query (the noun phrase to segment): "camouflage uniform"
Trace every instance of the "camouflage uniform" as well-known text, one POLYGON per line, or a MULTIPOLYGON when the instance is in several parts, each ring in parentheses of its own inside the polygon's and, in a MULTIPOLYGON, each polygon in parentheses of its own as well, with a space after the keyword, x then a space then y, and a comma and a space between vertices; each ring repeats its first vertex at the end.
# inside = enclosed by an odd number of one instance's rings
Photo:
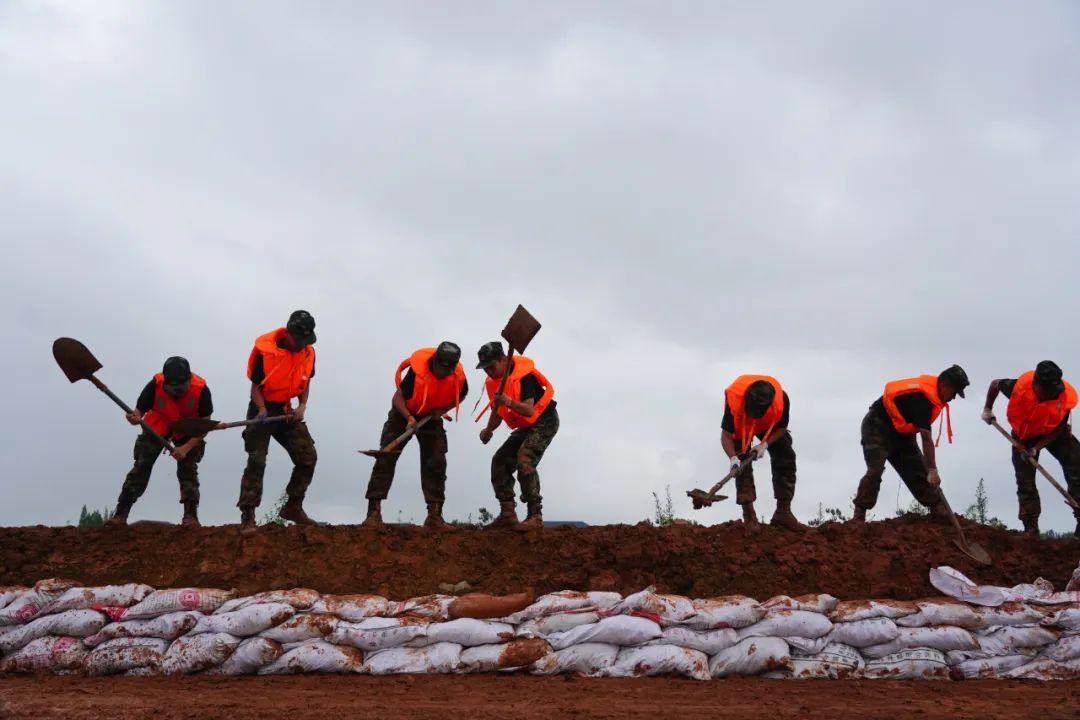
POLYGON ((867 470, 860 482, 854 505, 859 508, 870 509, 876 505, 886 461, 894 468, 913 495, 923 506, 935 507, 943 499, 940 490, 928 482, 928 470, 922 453, 917 444, 917 434, 901 434, 896 431, 891 421, 883 411, 872 407, 863 419, 861 429, 861 442, 867 470))
MULTIPOLYGON (((266 461, 271 437, 284 448, 295 464, 286 491, 290 498, 303 499, 312 479, 317 460, 317 455, 314 443, 305 422, 295 423, 280 421, 266 424, 248 426, 243 433, 244 446, 248 459, 241 481, 240 497, 237 506, 242 509, 258 507, 261 501, 266 461)), ((285 414, 286 403, 265 402, 268 416, 285 414)), ((249 404, 247 418, 252 419, 258 414, 254 404, 249 404)))
MULTIPOLYGON (((793 499, 796 481, 796 457, 790 432, 786 432, 775 443, 771 443, 767 449, 770 462, 775 500, 789 502, 793 499)), ((736 487, 736 502, 741 505, 755 502, 757 498, 752 464, 746 467, 735 479, 736 487)), ((744 459, 745 454, 739 456, 744 459)))
POLYGON ((559 417, 555 407, 549 407, 533 425, 514 430, 493 456, 491 467, 491 479, 496 498, 502 502, 514 502, 514 470, 521 488, 521 500, 530 506, 539 506, 542 502, 537 466, 559 429, 559 417))
MULTIPOLYGON (((442 418, 438 416, 428 421, 418 429, 415 435, 420 449, 421 486, 425 501, 429 505, 435 503, 442 504, 445 499, 448 442, 442 418)), ((393 481, 395 469, 400 453, 377 458, 371 474, 366 494, 368 500, 386 500, 393 481)), ((380 448, 386 445, 406 431, 408 421, 395 409, 391 409, 382 430, 380 448)), ((399 448, 409 444, 407 439, 399 448)))
MULTIPOLYGON (((1015 471, 1019 506, 1019 518, 1025 525, 1037 522, 1041 512, 1041 504, 1036 482, 1036 468, 1013 447, 1011 459, 1015 471)), ((1075 498, 1080 498, 1080 442, 1070 431, 1066 431, 1060 437, 1045 448, 1061 465, 1066 481, 1068 493, 1075 498)), ((1036 438, 1020 441, 1027 447, 1031 447, 1044 438, 1036 438)), ((1074 516, 1080 522, 1080 511, 1074 511, 1074 516)))
MULTIPOLYGON (((129 507, 135 503, 146 490, 154 464, 163 451, 163 447, 159 441, 144 432, 137 437, 133 448, 134 464, 125 479, 119 498, 119 505, 129 507)), ((200 496, 199 490, 198 465, 204 455, 206 443, 200 443, 188 453, 182 461, 177 462, 176 472, 180 487, 180 502, 198 504, 200 496)))

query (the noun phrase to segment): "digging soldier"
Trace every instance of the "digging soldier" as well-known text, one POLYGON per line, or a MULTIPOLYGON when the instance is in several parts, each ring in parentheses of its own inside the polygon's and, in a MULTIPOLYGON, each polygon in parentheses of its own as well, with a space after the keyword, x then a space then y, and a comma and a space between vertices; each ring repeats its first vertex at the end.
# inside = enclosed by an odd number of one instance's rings
MULTIPOLYGON (((768 452, 771 466, 773 487, 777 506, 769 524, 793 531, 807 530, 806 526, 799 523, 791 510, 796 481, 796 457, 789 428, 790 398, 775 378, 762 375, 741 375, 725 391, 725 411, 722 420, 721 445, 729 459, 731 470, 735 470, 748 456, 753 461, 760 460, 768 452), (755 437, 761 441, 758 445, 751 447, 755 437)), ((736 502, 742 506, 744 524, 755 528, 759 525, 754 506, 756 491, 752 466, 748 464, 736 477, 736 502)))
MULTIPOLYGON (((125 416, 132 426, 144 421, 159 435, 174 444, 173 458, 177 461, 177 476, 180 487, 180 502, 185 506, 181 525, 189 527, 199 527, 197 512, 199 501, 198 465, 204 454, 203 438, 188 438, 172 437, 170 427, 174 421, 184 418, 208 418, 213 412, 211 393, 204 379, 190 371, 189 361, 182 357, 175 356, 167 359, 161 372, 154 375, 141 392, 134 410, 125 416)), ((164 449, 160 442, 144 430, 136 439, 134 447, 134 465, 125 478, 114 515, 107 524, 111 526, 125 526, 131 507, 146 490, 155 462, 164 449)))
MULTIPOLYGON (((1041 361, 1035 368, 1014 379, 997 379, 990 383, 981 417, 988 425, 996 421, 992 408, 999 392, 1008 398, 1007 417, 1014 438, 1024 446, 1023 451, 1013 447, 1012 462, 1016 477, 1019 515, 1026 534, 1037 538, 1039 534, 1038 520, 1041 512, 1040 498, 1035 481, 1036 470, 1032 462, 1038 459, 1040 451, 1045 449, 1060 463, 1066 479, 1068 492, 1074 498, 1080 498, 1080 443, 1071 431, 1070 414, 1078 403, 1078 393, 1071 384, 1063 380, 1061 368, 1051 361, 1041 361)), ((1080 538, 1080 511, 1073 510, 1077 521, 1075 533, 1080 538)))
POLYGON ((520 355, 509 358, 504 354, 501 342, 495 341, 484 344, 478 351, 478 369, 483 369, 487 376, 485 384, 492 413, 485 428, 480 431, 481 443, 488 444, 495 430, 504 422, 513 430, 492 458, 491 481, 502 511, 487 528, 511 528, 525 530, 543 527, 542 502, 537 466, 560 427, 552 385, 529 358, 520 355), (519 524, 515 509, 514 488, 514 470, 521 488, 521 498, 527 508, 527 519, 519 524), (503 393, 498 393, 501 381, 509 366, 509 375, 503 393))
MULTIPOLYGON (((436 347, 417 350, 399 364, 395 377, 396 390, 392 397, 392 406, 382 430, 380 445, 384 447, 408 430, 414 430, 420 453, 421 487, 428 510, 424 527, 440 530, 453 530, 443 517, 445 494, 448 443, 442 415, 452 409, 457 413, 460 403, 467 395, 468 387, 464 369, 460 361, 461 347, 445 340, 436 347)), ((395 452, 377 457, 367 488, 368 510, 364 526, 382 525, 381 504, 387 497, 392 484, 399 453, 395 452)))
POLYGON ((271 438, 285 449, 294 465, 286 491, 288 499, 280 511, 280 518, 301 524, 315 524, 302 507, 306 491, 312 479, 317 460, 316 448, 304 420, 315 369, 315 320, 308 311, 298 310, 291 314, 285 327, 273 330, 257 338, 248 360, 247 375, 251 382, 247 419, 264 419, 271 415, 288 415, 287 421, 262 423, 249 426, 243 432, 244 446, 249 458, 242 476, 238 506, 241 511, 241 531, 247 535, 255 531, 255 511, 261 501, 267 455, 271 438), (291 404, 294 398, 299 399, 295 409, 291 404))
POLYGON ((964 398, 964 389, 970 384, 964 369, 954 364, 936 376, 926 375, 887 383, 883 393, 870 407, 862 422, 861 439, 867 470, 860 482, 854 502, 853 522, 865 522, 867 510, 875 507, 886 462, 893 466, 917 501, 942 517, 949 516, 940 489, 940 478, 936 462, 935 444, 931 428, 944 409, 945 415, 943 422, 948 428, 948 441, 952 441, 951 421, 949 403, 957 396, 964 398), (916 434, 921 438, 922 453, 916 443, 916 434))

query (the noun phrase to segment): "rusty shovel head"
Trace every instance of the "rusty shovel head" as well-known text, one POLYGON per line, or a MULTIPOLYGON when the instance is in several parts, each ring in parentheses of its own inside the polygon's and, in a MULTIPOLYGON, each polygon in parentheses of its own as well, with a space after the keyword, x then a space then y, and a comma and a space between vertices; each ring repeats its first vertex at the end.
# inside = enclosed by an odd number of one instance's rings
POLYGON ((402 451, 401 449, 384 450, 380 449, 370 449, 368 450, 360 450, 359 453, 370 457, 379 458, 395 455, 399 455, 402 451))
POLYGON ((501 335, 515 352, 522 353, 541 328, 541 325, 520 303, 502 331, 501 335))
POLYGON ((957 538, 953 542, 959 550, 982 565, 992 565, 992 559, 988 552, 980 544, 972 542, 964 543, 957 538))
POLYGON ((685 493, 692 499, 694 509, 700 509, 705 507, 709 507, 715 502, 724 500, 728 496, 718 495, 712 495, 705 491, 700 489, 695 489, 685 493))
POLYGON ((97 371, 101 369, 102 365, 82 343, 72 338, 62 337, 55 340, 53 344, 53 353, 55 360, 71 383, 90 378, 97 371))
POLYGON ((207 418, 181 418, 171 423, 170 428, 170 433, 176 436, 189 438, 196 437, 200 437, 210 432, 219 428, 220 422, 207 418))

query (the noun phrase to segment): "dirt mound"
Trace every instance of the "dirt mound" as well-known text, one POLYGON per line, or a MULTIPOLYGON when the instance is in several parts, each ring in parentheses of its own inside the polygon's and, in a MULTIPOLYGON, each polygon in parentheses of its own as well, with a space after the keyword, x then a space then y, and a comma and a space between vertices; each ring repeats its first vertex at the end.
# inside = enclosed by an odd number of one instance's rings
POLYGON ((930 567, 950 564, 982 583, 1011 585, 1044 576, 1061 589, 1080 560, 1080 540, 1029 540, 1015 534, 968 523, 969 537, 983 544, 996 563, 982 568, 955 549, 951 527, 932 520, 912 517, 873 523, 860 527, 830 523, 801 534, 764 527, 754 535, 736 522, 711 527, 623 525, 552 529, 530 534, 468 530, 440 535, 412 526, 372 530, 354 526, 263 528, 252 538, 241 538, 235 525, 186 530, 177 526, 139 525, 118 529, 85 530, 46 527, 0 528, 0 585, 29 584, 44 577, 71 577, 88 584, 143 582, 159 588, 188 585, 235 588, 244 594, 273 588, 308 587, 324 592, 373 592, 400 599, 439 591, 439 586, 467 581, 472 590, 507 594, 532 586, 539 592, 571 588, 633 592, 653 583, 662 591, 698 597, 740 593, 763 600, 775 594, 830 593, 841 598, 887 597, 908 599, 938 594, 927 582, 930 567))

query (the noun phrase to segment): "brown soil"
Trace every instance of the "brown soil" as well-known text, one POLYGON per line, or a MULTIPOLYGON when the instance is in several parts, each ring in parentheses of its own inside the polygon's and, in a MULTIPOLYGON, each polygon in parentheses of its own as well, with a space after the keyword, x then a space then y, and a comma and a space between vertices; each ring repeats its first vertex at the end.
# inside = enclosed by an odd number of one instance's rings
POLYGON ((134 719, 179 720, 222 718, 241 720, 287 717, 293 720, 360 717, 393 720, 398 718, 444 720, 448 718, 550 720, 554 718, 737 718, 749 720, 774 720, 778 718, 860 718, 944 720, 1013 720, 1024 717, 1052 720, 1075 718, 1080 702, 1080 681, 1049 683, 1010 681, 974 681, 950 683, 925 681, 778 681, 739 679, 705 682, 661 678, 625 680, 484 675, 451 677, 441 676, 383 678, 319 676, 227 679, 200 677, 160 678, 73 678, 69 677, 9 678, 0 681, 0 718, 62 718, 66 720, 134 719))
POLYGON ((983 544, 996 563, 983 568, 955 549, 951 527, 929 519, 910 517, 858 527, 833 523, 799 534, 764 526, 755 534, 734 522, 711 527, 677 526, 664 528, 618 525, 580 529, 562 528, 527 533, 470 530, 441 534, 410 526, 367 529, 354 526, 263 528, 252 538, 241 538, 235 525, 189 529, 159 524, 96 530, 42 527, 0 528, 0 585, 29 584, 46 577, 70 577, 88 584, 143 582, 158 588, 189 585, 235 588, 242 593, 278 588, 309 587, 325 593, 374 592, 398 599, 438 592, 439 584, 467 581, 474 592, 509 593, 532 587, 538 592, 565 589, 615 590, 628 593, 654 583, 661 591, 700 597, 738 593, 764 600, 773 595, 827 592, 842 599, 879 598, 908 599, 938 594, 928 583, 928 570, 935 565, 950 564, 981 583, 1011 585, 1044 576, 1061 589, 1080 560, 1080 540, 1028 540, 1017 534, 968 524, 969 538, 983 544))

